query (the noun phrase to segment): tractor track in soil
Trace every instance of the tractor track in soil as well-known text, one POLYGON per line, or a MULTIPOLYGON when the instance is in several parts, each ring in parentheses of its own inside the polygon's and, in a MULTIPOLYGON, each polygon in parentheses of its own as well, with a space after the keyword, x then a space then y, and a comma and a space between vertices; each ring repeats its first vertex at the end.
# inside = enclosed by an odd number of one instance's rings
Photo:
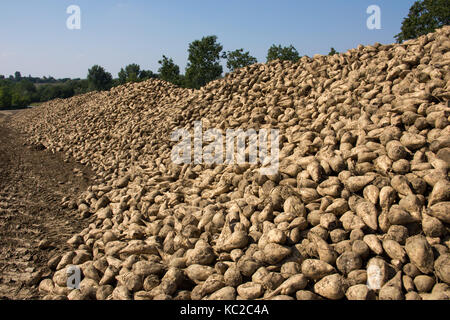
POLYGON ((89 225, 89 220, 80 218, 76 210, 62 206, 62 199, 67 196, 71 200, 77 201, 78 197, 91 183, 93 175, 92 171, 87 167, 70 160, 64 161, 63 155, 45 150, 44 146, 32 146, 27 144, 23 136, 15 131, 8 125, 11 117, 16 111, 1 111, 0 116, 0 299, 14 300, 35 299, 42 298, 37 288, 40 280, 50 274, 47 265, 48 260, 56 254, 69 250, 69 246, 66 242, 71 236, 89 225))

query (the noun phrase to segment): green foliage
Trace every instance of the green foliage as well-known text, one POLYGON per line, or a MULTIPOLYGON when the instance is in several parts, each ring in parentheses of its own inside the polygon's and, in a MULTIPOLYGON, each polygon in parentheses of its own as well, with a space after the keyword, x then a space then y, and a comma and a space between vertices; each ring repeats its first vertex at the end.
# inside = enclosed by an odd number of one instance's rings
POLYGON ((17 83, 12 82, 8 80, 2 80, 0 83, 0 108, 21 107, 27 106, 35 97, 36 89, 33 83, 26 80, 22 80, 17 83))
POLYGON ((231 71, 251 65, 257 63, 257 59, 255 57, 251 56, 249 52, 244 52, 244 49, 241 48, 234 51, 229 51, 223 54, 223 58, 228 60, 227 61, 227 68, 231 71))
POLYGON ((101 91, 102 90, 107 90, 111 88, 112 84, 112 75, 108 72, 105 71, 104 68, 98 65, 94 65, 93 67, 88 70, 88 74, 87 78, 89 82, 89 85, 90 89, 95 90, 101 91))
POLYGON ((27 106, 31 103, 31 99, 29 96, 25 96, 21 95, 19 91, 14 90, 12 93, 11 104, 12 106, 17 107, 23 107, 27 106))
POLYGON ((209 82, 218 78, 222 75, 223 69, 220 63, 220 54, 223 48, 221 44, 217 42, 217 36, 208 36, 203 38, 200 40, 194 40, 189 46, 188 52, 189 54, 185 78, 186 86, 193 88, 200 88, 209 82))
MULTIPOLYGON (((160 78, 179 86, 193 88, 199 88, 222 76, 223 70, 220 59, 225 58, 228 69, 232 71, 257 63, 257 59, 242 48, 232 51, 225 52, 221 55, 223 47, 218 41, 217 36, 213 35, 204 37, 200 40, 196 40, 189 44, 188 53, 188 60, 185 75, 180 74, 180 67, 174 63, 173 59, 164 56, 157 62, 161 65, 157 75, 150 70, 142 70, 138 64, 130 64, 121 69, 118 75, 118 79, 113 79, 111 74, 99 65, 92 66, 88 71, 87 79, 56 79, 50 76, 41 78, 28 76, 24 78, 19 71, 7 78, 0 74, 0 108, 19 107, 27 106, 35 102, 43 102, 58 98, 68 98, 78 94, 82 94, 95 90, 107 90, 114 86, 131 82, 137 82, 155 78, 160 78)), ((297 61, 300 57, 298 52, 293 46, 285 47, 273 45, 268 52, 267 61, 276 59, 297 61)), ((332 52, 336 51, 332 47, 332 52)))
POLYGON ((332 47, 328 55, 330 56, 340 53, 338 52, 332 47))
POLYGON ((158 75, 149 70, 141 70, 139 65, 134 63, 128 65, 124 68, 121 68, 120 72, 118 74, 118 84, 122 85, 123 84, 130 82, 138 82, 146 80, 153 78, 158 78, 158 75))
POLYGON ((73 91, 73 95, 83 94, 88 92, 89 90, 89 81, 86 79, 82 79, 84 80, 71 80, 66 83, 66 85, 68 89, 65 90, 69 91, 71 90, 73 91))
POLYGON ((21 80, 17 87, 21 92, 23 94, 30 95, 36 92, 36 88, 33 83, 25 79, 21 80))
POLYGON ((113 79, 112 86, 113 87, 115 87, 121 85, 120 81, 117 77, 116 79, 113 79))
POLYGON ((0 109, 3 108, 8 108, 12 106, 11 101, 12 100, 10 87, 6 85, 2 85, 1 87, 0 85, 0 109))
POLYGON ((162 60, 157 61, 161 66, 158 70, 160 79, 178 85, 182 84, 181 83, 180 74, 180 70, 179 66, 174 63, 173 59, 169 58, 164 55, 163 56, 162 60))
MULTIPOLYGON (((19 82, 23 79, 35 84, 48 83, 53 83, 64 82, 69 80, 71 80, 67 78, 65 79, 60 79, 58 80, 50 76, 49 77, 45 77, 45 76, 41 78, 37 77, 31 77, 30 75, 27 77, 22 77, 20 72, 16 71, 14 76, 10 75, 7 79, 8 80, 12 82, 19 82)), ((0 75, 0 80, 2 79, 6 79, 6 76, 0 75)))
POLYGON ((61 79, 57 80, 52 77, 35 78, 30 76, 26 77, 21 77, 21 81, 16 81, 16 77, 0 78, 0 109, 5 108, 20 108, 28 106, 33 103, 49 101, 58 98, 68 98, 78 94, 83 94, 96 89, 91 86, 89 79, 61 79))
POLYGON ((12 94, 11 105, 17 107, 24 107, 29 105, 32 101, 35 93, 36 93, 36 89, 34 85, 34 84, 27 80, 22 80, 17 84, 15 85, 12 94))
POLYGON ((267 56, 267 62, 269 62, 277 59, 284 60, 289 60, 295 62, 297 62, 300 58, 299 54, 296 48, 291 45, 288 47, 282 47, 281 45, 275 46, 277 45, 273 45, 269 48, 267 56))
POLYGON ((125 84, 127 81, 127 74, 126 72, 122 67, 118 74, 118 78, 119 84, 125 84))
POLYGON ((158 75, 154 73, 150 70, 141 70, 139 76, 139 80, 143 81, 146 80, 151 79, 158 78, 158 75))
POLYGON ((43 102, 51 100, 58 98, 62 98, 62 99, 71 97, 76 94, 84 93, 88 92, 89 83, 84 79, 86 88, 80 89, 81 83, 75 82, 69 82, 62 84, 49 84, 43 85, 38 87, 37 91, 37 95, 39 98, 32 102, 43 102))
POLYGON ((124 84, 128 82, 136 82, 139 80, 139 76, 141 72, 140 67, 138 64, 133 63, 126 66, 125 69, 121 68, 120 72, 118 73, 119 79, 120 84, 124 84))
POLYGON ((395 36, 398 43, 424 35, 434 31, 438 28, 450 24, 450 0, 423 0, 421 1, 416 1, 409 10, 409 14, 402 22, 401 32, 395 36))
POLYGON ((187 85, 187 83, 186 76, 182 74, 180 74, 179 77, 179 81, 178 85, 185 88, 189 87, 187 85))

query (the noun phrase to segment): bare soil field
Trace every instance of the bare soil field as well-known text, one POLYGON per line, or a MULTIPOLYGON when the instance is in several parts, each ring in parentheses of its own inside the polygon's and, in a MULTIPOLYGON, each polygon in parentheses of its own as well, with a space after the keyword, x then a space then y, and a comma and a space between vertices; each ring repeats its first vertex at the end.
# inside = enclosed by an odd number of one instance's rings
POLYGON ((47 264, 48 260, 55 255, 67 249, 66 241, 72 235, 88 225, 90 221, 80 219, 73 209, 61 207, 61 199, 67 195, 74 199, 88 187, 92 175, 89 168, 76 164, 70 161, 65 162, 60 154, 54 154, 46 150, 41 146, 30 146, 23 141, 21 134, 13 131, 8 125, 9 116, 19 111, 0 111, 0 299, 36 299, 40 297, 36 286, 42 277, 48 273, 47 264))

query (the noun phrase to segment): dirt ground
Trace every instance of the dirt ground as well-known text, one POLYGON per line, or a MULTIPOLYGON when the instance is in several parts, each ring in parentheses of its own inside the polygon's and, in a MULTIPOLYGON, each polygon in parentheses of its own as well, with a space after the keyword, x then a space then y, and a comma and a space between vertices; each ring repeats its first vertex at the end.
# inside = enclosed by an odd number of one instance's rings
POLYGON ((89 224, 88 220, 80 218, 75 210, 62 207, 62 199, 66 196, 76 201, 80 193, 86 190, 90 183, 93 175, 89 168, 71 161, 65 162, 61 154, 53 154, 42 146, 31 146, 26 144, 22 135, 15 132, 8 126, 9 119, 16 111, 0 111, 0 299, 40 299, 37 287, 39 281, 48 274, 47 261, 56 254, 69 248, 66 242, 73 234, 79 232, 89 224))

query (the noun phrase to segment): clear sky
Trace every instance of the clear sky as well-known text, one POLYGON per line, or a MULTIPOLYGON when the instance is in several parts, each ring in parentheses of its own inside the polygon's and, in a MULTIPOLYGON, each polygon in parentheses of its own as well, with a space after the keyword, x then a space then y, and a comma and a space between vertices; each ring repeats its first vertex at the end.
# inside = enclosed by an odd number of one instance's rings
POLYGON ((7 76, 19 70, 22 75, 85 78, 89 67, 97 63, 116 76, 121 67, 131 63, 138 63, 142 69, 149 69, 157 73, 159 67, 158 60, 164 55, 172 57, 184 73, 187 60, 188 43, 207 35, 216 35, 226 51, 242 48, 247 50, 261 62, 265 62, 268 48, 273 44, 294 45, 301 55, 327 54, 332 46, 339 52, 344 52, 361 44, 368 45, 378 42, 383 43, 395 43, 394 35, 400 32, 401 23, 415 0, 221 0, 27 0, 0 0, 0 73, 7 76), (81 9, 81 30, 69 30, 66 26, 67 15, 66 10, 69 5, 78 5, 81 9), (365 24, 369 16, 366 12, 369 5, 378 5, 381 9, 381 30, 369 30, 365 24))

